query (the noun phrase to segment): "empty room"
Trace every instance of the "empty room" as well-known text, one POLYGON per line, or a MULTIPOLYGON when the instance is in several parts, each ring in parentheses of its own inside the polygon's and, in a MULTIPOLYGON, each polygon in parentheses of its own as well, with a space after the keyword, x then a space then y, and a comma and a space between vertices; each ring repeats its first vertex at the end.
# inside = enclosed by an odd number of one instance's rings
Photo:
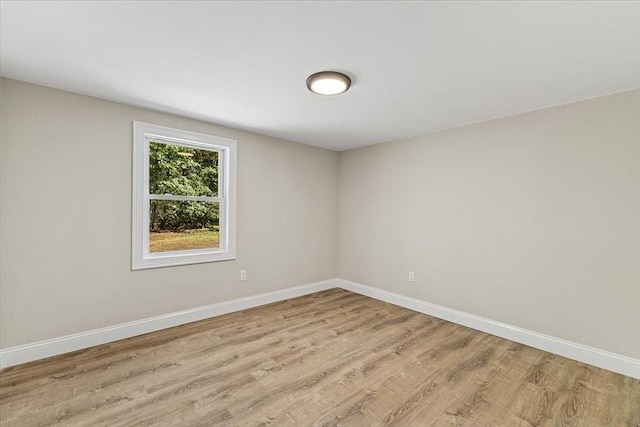
POLYGON ((640 1, 260 1, 0 1, 0 415, 1 427, 60 426, 114 427, 123 426, 640 426, 640 1))

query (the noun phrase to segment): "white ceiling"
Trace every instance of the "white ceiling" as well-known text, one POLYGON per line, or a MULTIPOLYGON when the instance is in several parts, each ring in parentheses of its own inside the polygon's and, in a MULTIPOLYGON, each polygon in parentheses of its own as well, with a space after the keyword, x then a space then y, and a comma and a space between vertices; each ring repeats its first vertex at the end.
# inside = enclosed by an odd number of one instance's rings
POLYGON ((1 71, 4 76, 158 110, 166 111, 295 141, 338 150, 392 140, 634 88, 640 86, 640 2, 158 2, 1 2, 1 71), (321 97, 306 91, 306 76, 324 69, 344 71, 353 78, 351 91, 335 97, 321 97))

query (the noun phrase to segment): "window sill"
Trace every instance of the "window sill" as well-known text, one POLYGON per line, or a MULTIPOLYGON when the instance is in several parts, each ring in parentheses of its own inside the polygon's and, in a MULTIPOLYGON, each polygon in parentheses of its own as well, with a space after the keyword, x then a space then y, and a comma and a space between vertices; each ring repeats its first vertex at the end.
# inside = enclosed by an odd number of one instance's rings
POLYGON ((132 271, 140 270, 176 266, 214 262, 234 260, 236 259, 235 253, 225 252, 212 252, 189 254, 170 253, 169 252, 164 255, 155 255, 134 261, 132 265, 132 271))

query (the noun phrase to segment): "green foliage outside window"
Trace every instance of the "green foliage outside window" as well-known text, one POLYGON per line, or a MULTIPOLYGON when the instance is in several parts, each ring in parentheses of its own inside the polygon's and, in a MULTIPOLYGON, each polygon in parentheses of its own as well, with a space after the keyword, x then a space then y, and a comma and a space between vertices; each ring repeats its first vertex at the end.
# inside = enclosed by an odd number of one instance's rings
MULTIPOLYGON (((161 143, 151 142, 149 146, 149 194, 161 195, 166 194, 185 196, 207 196, 214 197, 218 196, 218 152, 161 143)), ((218 202, 190 201, 156 200, 152 199, 150 207, 150 232, 167 231, 179 231, 191 229, 217 229, 219 222, 219 206, 218 202)))

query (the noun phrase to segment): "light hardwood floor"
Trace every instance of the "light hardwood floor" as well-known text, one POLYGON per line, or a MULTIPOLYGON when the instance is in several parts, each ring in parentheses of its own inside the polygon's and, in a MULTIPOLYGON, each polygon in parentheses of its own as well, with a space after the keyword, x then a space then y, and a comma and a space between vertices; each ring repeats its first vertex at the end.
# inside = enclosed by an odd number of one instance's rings
POLYGON ((0 423, 4 426, 38 426, 42 425, 109 426, 157 425, 161 426, 262 425, 285 426, 324 425, 362 426, 385 425, 418 426, 640 426, 640 381, 346 291, 336 289, 202 321, 3 370, 0 374, 0 423))

